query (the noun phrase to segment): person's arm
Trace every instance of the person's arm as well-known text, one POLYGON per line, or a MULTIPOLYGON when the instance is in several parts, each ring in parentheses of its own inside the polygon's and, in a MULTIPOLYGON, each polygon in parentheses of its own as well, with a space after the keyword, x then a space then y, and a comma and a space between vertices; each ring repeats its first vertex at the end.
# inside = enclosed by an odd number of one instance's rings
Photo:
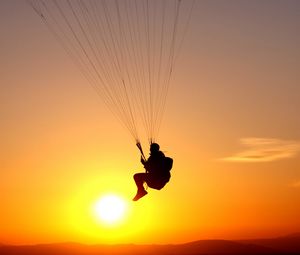
POLYGON ((143 165, 145 166, 145 165, 147 161, 142 157, 141 156, 141 160, 140 160, 143 165))
POLYGON ((143 163, 145 170, 146 168, 146 172, 149 172, 150 171, 149 167, 151 164, 151 159, 152 161, 151 157, 151 155, 146 161, 142 156, 141 161, 142 165, 143 163))

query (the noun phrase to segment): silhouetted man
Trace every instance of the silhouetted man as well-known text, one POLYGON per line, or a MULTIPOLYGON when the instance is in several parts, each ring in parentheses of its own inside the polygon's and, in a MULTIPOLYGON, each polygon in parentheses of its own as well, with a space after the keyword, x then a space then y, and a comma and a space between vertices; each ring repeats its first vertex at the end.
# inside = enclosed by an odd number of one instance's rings
POLYGON ((166 159, 171 159, 165 157, 164 153, 159 150, 160 146, 156 143, 152 143, 150 146, 150 157, 146 161, 142 156, 141 162, 146 170, 146 173, 138 173, 134 175, 134 179, 138 190, 136 195, 133 199, 133 201, 136 201, 147 194, 147 192, 144 187, 144 182, 151 188, 157 189, 159 190, 164 187, 167 182, 168 182, 170 178, 170 174, 169 170, 170 170, 172 166, 168 168, 166 165, 166 159))

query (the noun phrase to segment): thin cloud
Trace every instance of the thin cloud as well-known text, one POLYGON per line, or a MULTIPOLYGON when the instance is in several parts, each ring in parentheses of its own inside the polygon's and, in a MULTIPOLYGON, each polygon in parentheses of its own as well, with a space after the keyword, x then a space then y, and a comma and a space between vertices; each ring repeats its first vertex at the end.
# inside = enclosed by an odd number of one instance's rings
POLYGON ((300 141, 289 141, 272 138, 262 138, 250 137, 248 138, 243 138, 239 140, 241 144, 247 147, 246 149, 231 156, 223 158, 222 160, 236 162, 268 162, 283 159, 295 157, 300 150, 300 141))
POLYGON ((300 180, 295 182, 294 182, 290 184, 291 187, 296 188, 300 188, 300 180))

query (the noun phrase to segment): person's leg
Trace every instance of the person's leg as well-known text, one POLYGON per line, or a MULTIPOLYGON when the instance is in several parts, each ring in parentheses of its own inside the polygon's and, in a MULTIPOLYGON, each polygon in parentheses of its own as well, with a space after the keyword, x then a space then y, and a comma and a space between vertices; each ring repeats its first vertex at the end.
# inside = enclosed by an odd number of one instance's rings
POLYGON ((147 174, 145 173, 138 173, 134 175, 134 179, 137 187, 138 188, 136 196, 133 199, 133 201, 136 201, 142 197, 147 194, 147 191, 145 190, 143 185, 145 181, 147 178, 147 174))
POLYGON ((143 185, 145 181, 146 177, 146 173, 138 173, 133 176, 135 182, 138 189, 139 190, 144 190, 144 186, 143 185))

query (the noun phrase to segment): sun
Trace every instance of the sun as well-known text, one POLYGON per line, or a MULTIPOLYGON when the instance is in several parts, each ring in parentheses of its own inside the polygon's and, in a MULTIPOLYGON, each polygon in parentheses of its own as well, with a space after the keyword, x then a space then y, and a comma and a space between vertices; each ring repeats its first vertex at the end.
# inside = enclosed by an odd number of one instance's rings
POLYGON ((97 219, 99 220, 106 225, 114 225, 121 222, 124 218, 126 213, 127 206, 125 200, 123 199, 119 196, 112 194, 108 194, 103 196, 98 200, 97 200, 94 206, 94 213, 97 219))

